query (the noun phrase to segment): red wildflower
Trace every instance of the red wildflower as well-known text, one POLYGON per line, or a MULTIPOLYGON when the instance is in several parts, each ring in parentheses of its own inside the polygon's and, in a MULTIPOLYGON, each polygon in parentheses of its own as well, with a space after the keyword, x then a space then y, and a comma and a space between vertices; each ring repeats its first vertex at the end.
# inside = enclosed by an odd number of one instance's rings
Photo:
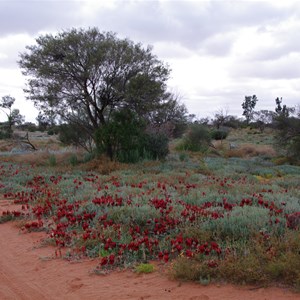
POLYGON ((109 260, 109 264, 112 264, 110 265, 114 264, 115 260, 115 255, 113 254, 111 254, 108 259, 109 260))
POLYGON ((164 254, 163 259, 165 263, 167 263, 169 259, 169 255, 168 254, 164 254))
POLYGON ((100 260, 100 265, 103 266, 107 264, 108 262, 108 261, 107 257, 102 257, 101 262, 100 260))

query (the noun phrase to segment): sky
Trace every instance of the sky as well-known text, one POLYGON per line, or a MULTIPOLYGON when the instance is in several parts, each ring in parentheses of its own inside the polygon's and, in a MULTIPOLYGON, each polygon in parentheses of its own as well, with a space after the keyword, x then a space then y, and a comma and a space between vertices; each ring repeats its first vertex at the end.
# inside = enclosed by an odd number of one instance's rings
MULTIPOLYGON (((286 106, 297 106, 300 102, 300 0, 193 0, 33 0, 0 0, 0 98, 8 94, 16 99, 14 108, 18 108, 27 122, 34 122, 38 113, 31 101, 26 100, 23 90, 26 86, 26 80, 17 63, 20 53, 26 51, 25 46, 34 45, 36 37, 49 33, 53 34, 73 28, 81 28, 98 27, 100 31, 113 31, 121 38, 128 38, 135 42, 153 46, 153 52, 159 59, 168 64, 172 71, 168 86, 170 90, 180 97, 181 102, 185 104, 190 114, 195 114, 198 119, 213 115, 221 111, 241 118, 243 112, 241 105, 246 96, 257 95, 258 101, 255 110, 274 110, 276 97, 282 97, 286 106)), ((0 121, 4 121, 6 115, 0 114, 0 121)))

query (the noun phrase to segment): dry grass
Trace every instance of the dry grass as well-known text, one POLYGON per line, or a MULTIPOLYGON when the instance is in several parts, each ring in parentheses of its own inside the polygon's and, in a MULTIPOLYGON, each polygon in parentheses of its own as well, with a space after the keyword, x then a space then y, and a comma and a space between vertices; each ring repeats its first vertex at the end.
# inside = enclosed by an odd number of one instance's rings
POLYGON ((56 165, 66 165, 70 164, 70 160, 72 156, 76 155, 79 161, 83 156, 83 153, 80 151, 75 151, 77 152, 72 151, 68 152, 67 151, 63 152, 52 153, 48 151, 33 151, 35 152, 31 152, 22 154, 17 154, 13 155, 13 154, 6 156, 0 156, 0 161, 10 162, 15 163, 26 163, 31 164, 37 166, 47 166, 51 165, 51 158, 54 158, 56 164, 52 164, 53 166, 56 165))
POLYGON ((108 157, 104 156, 92 160, 84 164, 82 164, 80 168, 85 171, 96 171, 103 175, 107 175, 114 171, 128 169, 128 164, 122 163, 115 161, 111 161, 108 157))
POLYGON ((240 148, 234 149, 230 149, 226 151, 225 152, 225 157, 236 157, 245 158, 259 156, 275 157, 276 156, 276 152, 272 146, 268 145, 260 145, 248 144, 244 144, 239 147, 240 148))
POLYGON ((7 152, 11 151, 14 145, 14 144, 9 141, 4 140, 0 140, 0 152, 7 152))

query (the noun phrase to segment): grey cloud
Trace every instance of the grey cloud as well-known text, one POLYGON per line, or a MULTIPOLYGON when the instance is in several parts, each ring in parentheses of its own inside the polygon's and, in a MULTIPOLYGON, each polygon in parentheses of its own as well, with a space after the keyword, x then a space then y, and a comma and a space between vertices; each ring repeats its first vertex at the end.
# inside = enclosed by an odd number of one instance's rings
POLYGON ((233 45, 235 36, 231 33, 227 34, 219 34, 207 39, 203 43, 200 53, 202 54, 216 56, 225 56, 229 55, 233 45))
POLYGON ((157 42, 178 43, 183 47, 193 51, 202 51, 206 53, 210 51, 214 55, 226 54, 230 49, 232 40, 221 41, 218 37, 226 32, 236 32, 240 27, 270 24, 279 21, 292 11, 288 9, 279 9, 267 3, 248 1, 244 2, 228 1, 155 1, 116 1, 115 7, 96 7, 87 20, 85 15, 80 13, 84 3, 80 1, 29 0, 6 0, 0 2, 0 35, 5 35, 11 33, 27 32, 36 35, 39 31, 56 30, 79 26, 98 26, 100 30, 114 31, 121 35, 145 43, 153 44, 157 42))
POLYGON ((249 59, 254 60, 262 61, 267 60, 274 60, 282 58, 289 55, 293 53, 300 53, 300 23, 297 27, 296 25, 291 29, 286 29, 278 32, 274 28, 271 33, 275 40, 275 43, 271 45, 262 47, 258 46, 257 50, 253 52, 249 59))
POLYGON ((212 55, 221 55, 229 52, 234 39, 224 39, 222 42, 220 38, 223 34, 234 33, 243 27, 254 26, 263 26, 271 24, 276 24, 288 16, 291 12, 289 8, 280 9, 266 3, 248 1, 244 2, 214 1, 168 1, 164 2, 152 1, 125 1, 121 9, 117 7, 108 11, 105 9, 101 9, 95 13, 94 17, 88 22, 82 23, 86 25, 96 25, 101 29, 114 31, 124 36, 140 41, 153 44, 157 42, 174 43, 179 43, 184 47, 192 51, 203 52, 207 53, 211 51, 212 55))
POLYGON ((58 29, 72 26, 77 21, 78 15, 78 10, 80 6, 80 2, 76 1, 66 1, 44 0, 2 0, 0 3, 0 36, 5 36, 11 34, 24 33, 35 34, 42 30, 50 30, 57 27, 58 29))
POLYGON ((274 79, 278 80, 279 79, 292 79, 300 77, 300 68, 298 67, 300 64, 300 54, 298 55, 293 55, 274 61, 258 61, 254 63, 250 61, 240 62, 236 62, 234 66, 232 67, 231 72, 232 76, 236 78, 249 78, 274 79))
POLYGON ((26 45, 34 42, 34 39, 27 35, 21 34, 17 34, 19 35, 12 35, 8 36, 5 38, 0 38, 0 64, 1 68, 15 68, 16 66, 16 62, 19 58, 19 53, 23 46, 24 50, 26 46, 26 45))

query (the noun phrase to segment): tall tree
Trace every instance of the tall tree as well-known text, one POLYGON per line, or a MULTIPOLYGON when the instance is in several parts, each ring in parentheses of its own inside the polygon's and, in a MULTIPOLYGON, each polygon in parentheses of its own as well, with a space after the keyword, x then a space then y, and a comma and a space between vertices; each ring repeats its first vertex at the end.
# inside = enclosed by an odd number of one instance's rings
POLYGON ((18 125, 22 124, 23 121, 24 123, 24 116, 21 115, 19 109, 13 109, 12 107, 15 101, 15 98, 8 95, 7 96, 3 96, 0 101, 0 109, 5 113, 7 117, 7 121, 5 124, 6 129, 8 136, 10 136, 12 132, 12 126, 14 125, 18 125))
POLYGON ((224 124, 228 119, 229 118, 227 109, 223 110, 224 109, 221 109, 214 114, 214 119, 212 121, 213 123, 216 127, 218 130, 221 126, 225 125, 224 124))
POLYGON ((114 112, 124 109, 129 109, 136 113, 139 117, 149 122, 153 121, 153 116, 159 116, 161 111, 177 111, 177 101, 167 89, 166 84, 170 74, 170 69, 153 54, 151 46, 145 48, 139 43, 135 43, 128 39, 120 39, 112 32, 101 32, 96 28, 85 29, 72 29, 68 31, 63 31, 54 36, 50 34, 40 36, 36 40, 36 45, 26 47, 28 52, 21 53, 19 63, 24 75, 28 76, 26 93, 27 99, 32 100, 39 110, 48 115, 52 112, 64 122, 75 124, 84 130, 92 137, 97 129, 109 123, 114 112))
POLYGON ((300 161, 299 156, 300 158, 300 113, 295 113, 295 108, 289 107, 282 105, 282 98, 275 98, 276 106, 275 110, 276 112, 274 119, 274 123, 276 127, 279 131, 277 135, 277 143, 287 150, 286 156, 291 158, 295 161, 300 161))
POLYGON ((258 100, 256 96, 257 95, 252 95, 254 96, 245 96, 245 99, 243 103, 242 104, 243 112, 243 116, 245 116, 247 125, 248 125, 253 118, 253 115, 254 109, 258 100))
POLYGON ((261 110, 259 111, 255 111, 253 114, 253 118, 259 128, 262 133, 268 124, 269 125, 272 124, 275 114, 273 111, 265 110, 261 110))
POLYGON ((294 109, 293 108, 289 108, 285 105, 286 104, 282 105, 282 96, 281 98, 277 97, 275 100, 276 106, 275 110, 278 116, 285 118, 289 117, 291 111, 292 113, 294 109))

